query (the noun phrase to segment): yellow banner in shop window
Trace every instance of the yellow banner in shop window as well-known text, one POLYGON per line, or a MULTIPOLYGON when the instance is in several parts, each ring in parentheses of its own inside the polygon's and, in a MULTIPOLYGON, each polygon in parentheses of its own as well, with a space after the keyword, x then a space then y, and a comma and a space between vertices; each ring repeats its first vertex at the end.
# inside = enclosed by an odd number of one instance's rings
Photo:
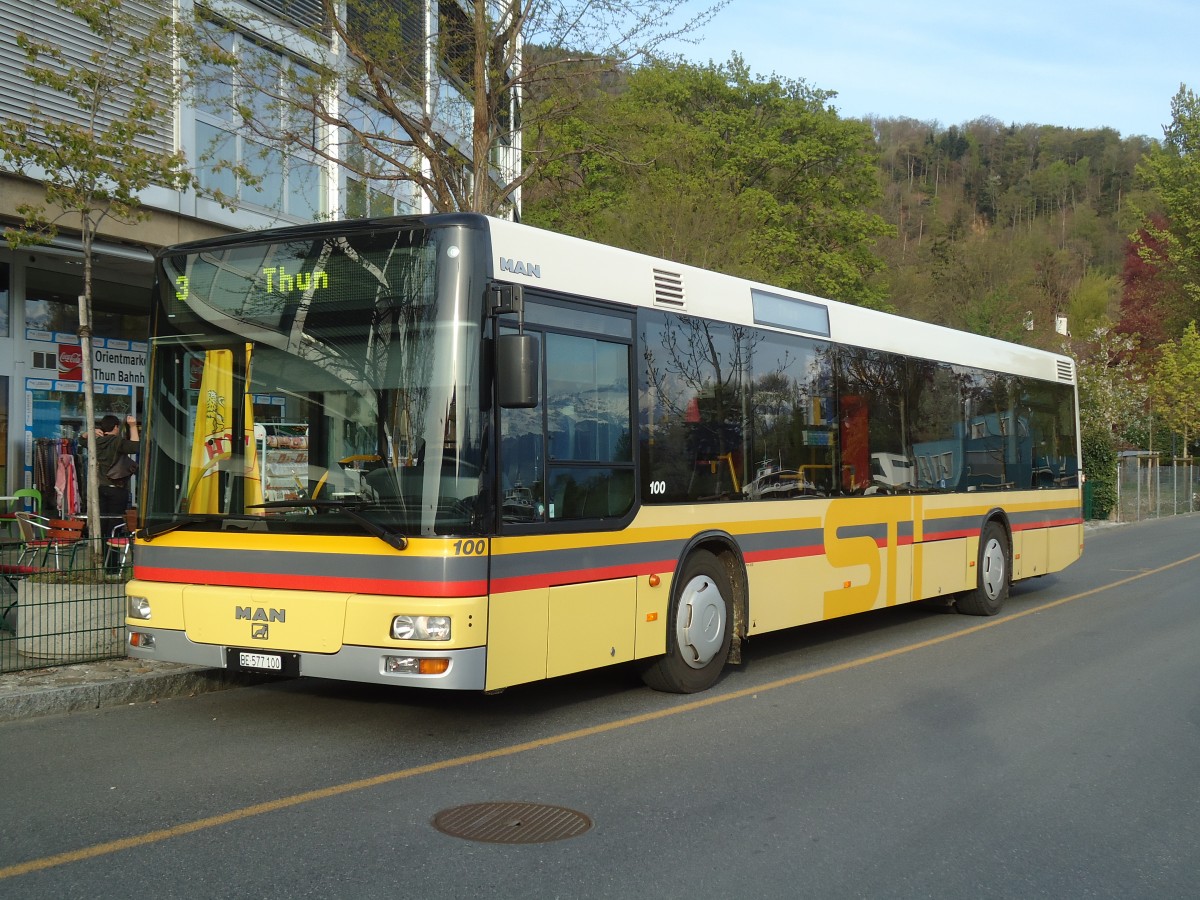
MULTIPOLYGON (((206 351, 191 452, 191 475, 187 499, 187 510, 192 513, 217 513, 222 511, 219 473, 223 463, 232 458, 232 408, 233 390, 232 351, 226 350, 206 351)), ((242 398, 245 410, 244 439, 245 444, 244 487, 245 505, 261 504, 263 498, 257 449, 254 439, 252 397, 246 392, 242 398)), ((247 375, 244 383, 249 387, 250 346, 247 346, 247 375)))
POLYGON ((244 496, 245 512, 256 514, 265 515, 266 510, 250 508, 264 502, 260 464, 257 441, 255 440, 254 425, 253 397, 251 393, 251 377, 252 345, 246 344, 246 375, 244 381, 245 388, 243 397, 245 453, 244 458, 244 496))

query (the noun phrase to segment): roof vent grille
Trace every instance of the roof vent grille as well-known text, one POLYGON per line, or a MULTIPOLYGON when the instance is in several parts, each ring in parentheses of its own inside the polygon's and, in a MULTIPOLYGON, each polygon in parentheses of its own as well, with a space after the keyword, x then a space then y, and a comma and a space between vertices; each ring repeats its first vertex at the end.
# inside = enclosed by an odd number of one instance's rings
POLYGON ((1060 382, 1074 384, 1074 366, 1072 360, 1057 360, 1058 379, 1060 382))
POLYGON ((655 289, 655 304, 681 310, 686 306, 682 274, 659 269, 654 269, 653 273, 655 289))

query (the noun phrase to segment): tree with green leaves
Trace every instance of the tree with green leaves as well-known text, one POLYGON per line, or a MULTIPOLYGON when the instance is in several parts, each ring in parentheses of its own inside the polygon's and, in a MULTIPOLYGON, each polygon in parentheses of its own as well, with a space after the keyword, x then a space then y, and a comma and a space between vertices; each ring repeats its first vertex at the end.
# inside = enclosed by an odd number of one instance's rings
MULTIPOLYGON (((469 210, 498 215, 512 211, 524 182, 557 159, 544 135, 573 110, 536 100, 545 84, 584 73, 595 78, 654 52, 666 41, 687 39, 729 1, 717 0, 696 12, 687 0, 491 0, 487 2, 437 4, 437 18, 426 27, 426 2, 418 0, 321 0, 320 14, 307 21, 289 16, 300 37, 293 43, 313 49, 302 57, 237 39, 238 31, 270 32, 253 12, 236 19, 228 7, 196 5, 201 19, 184 47, 200 103, 225 116, 246 140, 280 157, 300 153, 335 164, 366 191, 365 212, 371 212, 371 197, 393 195, 414 185, 438 213, 469 210)), ((207 152, 214 167, 233 171, 246 160, 230 160, 223 137, 207 152)))
MULTIPOLYGON (((1200 98, 1184 84, 1171 101, 1172 122, 1165 127, 1163 144, 1151 149, 1138 167, 1138 172, 1151 187, 1166 217, 1166 225, 1146 214, 1143 229, 1148 238, 1161 244, 1183 289, 1193 304, 1200 303, 1200 98)), ((1156 250, 1149 241, 1144 241, 1144 251, 1150 259, 1156 250)))
POLYGON ((591 105, 577 105, 578 114, 550 137, 551 153, 566 162, 546 175, 528 191, 524 220, 577 235, 707 268, 851 302, 882 305, 885 296, 870 279, 883 265, 873 252, 874 239, 893 230, 867 208, 879 195, 873 134, 865 123, 840 118, 829 102, 832 94, 780 76, 756 77, 736 54, 728 64, 699 66, 679 61, 661 61, 627 72, 624 81, 593 92, 591 105))
POLYGON ((1200 336, 1195 321, 1191 321, 1178 340, 1168 342, 1160 347, 1160 356, 1155 366, 1150 385, 1150 392, 1157 416, 1171 429, 1182 436, 1183 450, 1181 455, 1188 456, 1191 442, 1200 429, 1200 336))
MULTIPOLYGON (((84 363, 85 429, 95 422, 92 359, 92 281, 94 241, 106 220, 129 223, 147 218, 139 194, 154 185, 183 191, 193 183, 183 154, 160 150, 153 139, 164 127, 170 131, 177 92, 171 53, 174 30, 171 15, 151 16, 149 6, 120 0, 55 0, 58 6, 83 21, 91 35, 90 48, 83 58, 69 55, 64 48, 18 35, 18 44, 28 60, 24 71, 35 84, 60 94, 68 111, 58 116, 33 105, 25 119, 0 121, 0 159, 8 170, 27 175, 43 183, 45 202, 21 206, 22 226, 4 230, 11 247, 51 241, 63 223, 79 230, 83 259, 83 277, 79 295, 79 336, 84 363)), ((97 473, 94 453, 88 458, 86 494, 90 534, 100 535, 97 473)))
POLYGON ((1117 277, 1093 269, 1086 272, 1069 296, 1068 307, 1066 311, 1070 328, 1083 332, 1090 331, 1098 325, 1110 320, 1117 312, 1120 293, 1120 283, 1117 277))
POLYGON ((1149 378, 1140 362, 1141 355, 1136 337, 1119 332, 1111 322, 1101 318, 1087 332, 1079 331, 1073 348, 1077 354, 1082 462, 1092 498, 1093 518, 1106 519, 1117 503, 1117 437, 1131 435, 1143 430, 1149 378))
MULTIPOLYGON (((1062 340, 1055 330, 1056 318, 1066 314, 1076 335, 1090 333, 1081 318, 1094 319, 1104 295, 1097 280, 1119 273, 1129 234, 1138 224, 1132 204, 1150 202, 1150 192, 1136 186, 1135 166, 1152 142, 1141 136, 1124 138, 1110 128, 1077 129, 1046 125, 1013 125, 981 118, 958 128, 903 119, 872 119, 881 159, 882 199, 871 208, 897 227, 897 237, 878 240, 877 250, 888 266, 878 277, 891 300, 904 314, 1049 349, 1058 349, 1062 340)), ((1174 327, 1148 344, 1155 345, 1179 333, 1174 327)))
POLYGON ((1085 489, 1091 493, 1091 519, 1108 519, 1118 502, 1117 479, 1118 459, 1115 440, 1112 432, 1092 427, 1081 427, 1082 466, 1086 477, 1085 489))
POLYGON ((1137 338, 1120 332, 1112 322, 1101 318, 1086 331, 1079 331, 1071 349, 1077 359, 1081 426, 1109 434, 1123 434, 1139 425, 1148 396, 1148 373, 1140 362, 1144 357, 1137 338))

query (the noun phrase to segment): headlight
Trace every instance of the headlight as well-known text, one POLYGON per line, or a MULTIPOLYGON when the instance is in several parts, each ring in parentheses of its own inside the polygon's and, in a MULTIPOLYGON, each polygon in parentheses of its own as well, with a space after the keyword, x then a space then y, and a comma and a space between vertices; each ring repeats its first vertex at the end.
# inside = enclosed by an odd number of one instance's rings
POLYGON ((398 615, 393 618, 391 629, 391 635, 394 640, 449 641, 451 635, 451 618, 447 616, 422 616, 398 615))
POLYGON ((451 631, 451 625, 450 618, 446 616, 430 616, 425 619, 425 629, 426 639, 433 641, 445 641, 450 639, 451 631))
POLYGON ((136 619, 149 620, 151 617, 151 610, 148 598, 131 595, 127 595, 127 617, 136 619))

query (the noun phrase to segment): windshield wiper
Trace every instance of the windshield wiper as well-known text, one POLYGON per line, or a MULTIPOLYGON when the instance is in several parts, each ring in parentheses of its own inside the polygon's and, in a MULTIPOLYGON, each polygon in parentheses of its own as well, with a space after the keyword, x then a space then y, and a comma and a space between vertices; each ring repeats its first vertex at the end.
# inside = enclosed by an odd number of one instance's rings
POLYGON ((263 521, 261 516, 242 514, 230 514, 207 513, 186 515, 172 521, 153 527, 147 527, 135 532, 134 537, 139 540, 150 542, 155 538, 181 528, 216 521, 236 520, 263 521))
POLYGON ((299 499, 293 500, 271 501, 252 505, 246 508, 279 509, 297 508, 334 509, 342 511, 371 535, 379 538, 397 550, 406 550, 408 545, 407 538, 399 533, 389 530, 362 514, 357 507, 361 505, 362 501, 299 499))

